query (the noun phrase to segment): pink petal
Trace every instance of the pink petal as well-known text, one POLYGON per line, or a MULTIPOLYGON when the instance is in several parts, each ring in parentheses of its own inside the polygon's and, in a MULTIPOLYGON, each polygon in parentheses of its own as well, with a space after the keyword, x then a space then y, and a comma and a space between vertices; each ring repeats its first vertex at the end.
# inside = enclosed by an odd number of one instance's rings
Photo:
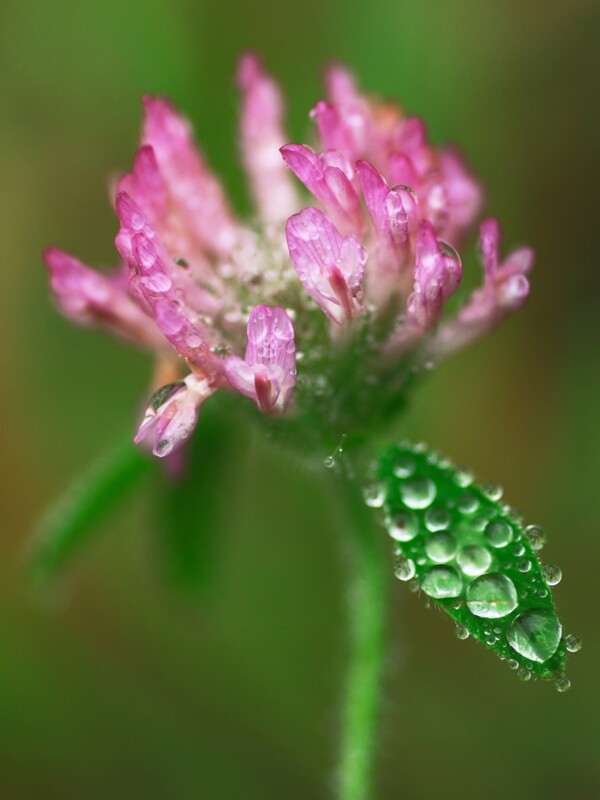
POLYGON ((318 209, 309 207, 287 220, 286 235, 289 252, 299 277, 306 291, 332 320, 339 324, 349 321, 360 311, 360 303, 357 296, 362 284, 367 254, 354 236, 343 237, 333 223, 318 209))
POLYGON ((247 331, 248 339, 245 360, 234 355, 224 360, 225 373, 231 385, 242 394, 253 399, 264 413, 270 414, 284 411, 288 406, 295 384, 295 346, 293 325, 286 311, 280 308, 261 305, 253 308, 250 314, 247 331))
POLYGON ((364 228, 364 222, 357 193, 351 181, 352 169, 344 154, 329 151, 319 156, 311 147, 298 144, 289 144, 281 148, 281 153, 286 163, 321 204, 344 232, 349 231, 361 232, 364 228))
POLYGON ((238 230, 219 181, 208 168, 194 143, 189 123, 179 115, 166 99, 145 96, 144 103, 146 113, 143 131, 143 143, 152 147, 167 189, 177 208, 177 213, 182 217, 201 245, 218 254, 226 255, 236 241, 238 230))
POLYGON ((448 223, 442 234, 452 243, 459 243, 461 238, 479 216, 483 203, 483 191, 481 185, 469 172, 461 155, 456 149, 447 148, 441 151, 440 163, 443 182, 448 200, 448 223))
POLYGON ((154 324, 135 304, 119 283, 91 269, 78 260, 64 252, 55 248, 48 248, 43 255, 44 261, 50 272, 51 284, 61 311, 75 322, 86 325, 97 325, 146 346, 157 348, 162 346, 162 337, 154 324))
MULTIPOLYGON (((209 331, 196 320, 199 310, 196 304, 189 307, 186 294, 179 283, 177 269, 163 250, 161 243, 143 219, 132 200, 124 193, 117 198, 116 208, 121 222, 121 229, 116 239, 117 247, 130 266, 130 286, 132 294, 145 302, 149 307, 159 328, 178 353, 212 381, 223 371, 221 361, 212 352, 208 343, 209 331)), ((194 287, 197 293, 202 293, 201 287, 194 287)))
POLYGON ((389 189, 387 184, 378 171, 368 161, 358 161, 356 167, 366 204, 378 236, 385 241, 389 247, 396 249, 400 246, 408 244, 409 238, 414 232, 417 224, 418 211, 416 199, 407 188, 400 186, 389 189))
POLYGON ((289 174, 279 155, 279 149, 287 140, 282 126, 283 104, 280 91, 275 83, 264 71, 258 57, 249 54, 242 58, 238 72, 238 83, 242 93, 241 144, 244 164, 249 177, 254 198, 260 217, 266 222, 276 222, 286 219, 298 206, 298 199, 289 174))
POLYGON ((139 429, 133 441, 137 444, 144 442, 152 448, 153 455, 164 458, 178 448, 188 440, 197 423, 200 406, 215 390, 205 379, 189 374, 184 381, 162 388, 151 400, 139 429))

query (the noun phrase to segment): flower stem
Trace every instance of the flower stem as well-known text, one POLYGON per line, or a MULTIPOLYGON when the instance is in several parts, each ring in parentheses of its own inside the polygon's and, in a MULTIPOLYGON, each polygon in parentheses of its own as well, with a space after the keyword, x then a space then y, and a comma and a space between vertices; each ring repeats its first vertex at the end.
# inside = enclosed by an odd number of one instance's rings
POLYGON ((385 648, 386 570, 379 539, 376 535, 372 512, 365 507, 361 488, 356 481, 346 476, 340 476, 343 490, 340 494, 346 517, 345 539, 352 547, 353 571, 349 600, 349 663, 342 714, 341 741, 338 790, 339 800, 367 800, 371 797, 376 749, 376 736, 381 690, 381 677, 385 648))

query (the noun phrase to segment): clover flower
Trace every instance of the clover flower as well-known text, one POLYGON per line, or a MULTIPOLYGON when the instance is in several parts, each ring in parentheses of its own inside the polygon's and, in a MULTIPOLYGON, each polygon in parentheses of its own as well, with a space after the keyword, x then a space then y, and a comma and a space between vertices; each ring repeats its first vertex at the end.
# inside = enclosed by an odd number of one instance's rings
POLYGON ((491 329, 526 300, 532 252, 524 248, 501 260, 499 253, 500 231, 496 220, 485 220, 479 229, 485 280, 453 318, 443 321, 445 304, 460 285, 462 266, 458 252, 482 207, 482 191, 456 150, 431 146, 422 119, 406 116, 397 106, 361 95, 348 71, 336 66, 327 72, 327 97, 310 112, 318 133, 312 146, 286 142, 281 93, 255 56, 248 55, 239 63, 238 82, 242 97, 240 147, 256 214, 247 222, 236 216, 220 184, 194 143, 189 123, 163 98, 145 97, 142 139, 130 173, 119 178, 114 203, 121 226, 115 241, 122 262, 111 275, 98 273, 59 249, 46 250, 45 260, 60 310, 78 323, 102 326, 156 353, 160 381, 134 439, 148 444, 156 456, 166 456, 190 438, 203 403, 217 391, 235 392, 253 401, 262 414, 317 433, 324 439, 363 428, 397 409, 401 393, 415 370, 450 354, 491 329))

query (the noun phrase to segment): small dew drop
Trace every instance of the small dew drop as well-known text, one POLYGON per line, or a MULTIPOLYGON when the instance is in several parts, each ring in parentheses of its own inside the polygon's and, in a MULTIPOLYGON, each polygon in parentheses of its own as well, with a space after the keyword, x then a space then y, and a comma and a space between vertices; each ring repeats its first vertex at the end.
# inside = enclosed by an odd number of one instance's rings
POLYGON ((529 572, 531 568, 531 561, 527 559, 520 559, 517 563, 517 568, 520 572, 525 573, 529 572))
POLYGON ((417 580, 413 580, 408 583, 408 588, 410 592, 415 593, 419 591, 421 587, 420 586, 419 582, 417 580))
POLYGON ((394 540, 404 542, 412 540, 417 535, 418 529, 418 523, 415 515, 410 512, 400 511, 394 515, 390 521, 390 525, 388 530, 389 534, 394 540))
POLYGON ((513 659, 508 659, 507 662, 508 667, 513 670, 518 669, 519 665, 517 661, 513 659))
POLYGON ((475 545, 468 545, 460 550, 457 557, 457 561, 462 571, 468 576, 473 577, 483 574, 490 566, 492 562, 492 558, 488 550, 482 547, 475 545))
POLYGON ((525 551, 525 547, 521 543, 517 543, 513 548, 513 552, 515 556, 520 556, 524 555, 525 551))
POLYGON ((400 491, 402 500, 407 507, 413 509, 424 509, 429 507, 435 498, 436 494, 436 486, 430 479, 422 478, 413 478, 402 485, 400 491))
POLYGON ((506 522, 502 520, 500 520, 489 522, 485 530, 485 538, 490 545, 496 548, 504 547, 512 541, 513 535, 511 526, 506 522))
POLYGON ((334 467, 336 463, 335 458, 331 455, 327 456, 323 461, 324 468, 331 469, 334 467))
POLYGON ((459 596, 462 591, 462 580, 456 571, 452 567, 444 566, 435 566, 428 570, 423 579, 421 587, 426 594, 435 599, 440 599, 451 598, 459 596))
POLYGON ((471 493, 465 493, 459 498, 457 506, 458 510, 463 514, 473 514, 479 507, 479 501, 475 495, 471 493))
POLYGON ((531 677, 531 672, 527 669, 523 667, 518 670, 517 674, 520 680, 525 681, 529 681, 531 677))
POLYGON ((437 563, 444 563, 449 561, 455 556, 457 549, 457 544, 455 538, 450 534, 446 532, 439 532, 432 535, 426 540, 425 549, 427 556, 433 561, 437 563))
POLYGON ((568 634, 565 638, 565 645, 567 650, 572 653, 578 652, 582 646, 582 641, 580 637, 574 634, 568 634))
POLYGON ((463 468, 459 468, 455 474, 455 481, 458 486, 465 488, 471 485, 473 481, 473 474, 467 469, 463 468))
POLYGON ((379 508, 383 506, 384 500, 384 493, 382 487, 378 484, 373 484, 365 488, 364 493, 364 499, 367 506, 374 508, 379 508))
POLYGON ((425 524, 428 530, 432 532, 446 529, 450 524, 451 520, 449 512, 444 508, 432 508, 428 509, 425 515, 425 524))
POLYGON ((542 575, 546 583, 550 586, 554 586, 559 584, 562 578, 562 573, 559 567, 552 565, 546 565, 542 567, 542 575))
POLYGON ((558 692, 563 693, 569 690, 571 686, 571 682, 566 676, 562 676, 555 681, 555 688, 558 692))
POLYGON ((499 484, 491 483, 486 483, 481 486, 482 491, 487 498, 493 501, 497 501, 501 499, 503 494, 503 488, 499 484))
POLYGON ((409 456, 399 456, 395 463, 393 471, 397 478, 406 479, 413 475, 415 468, 415 461, 409 456))
POLYGON ((459 623, 456 623, 455 630, 455 634, 458 639, 463 640, 467 639, 470 635, 468 629, 463 625, 459 623))
POLYGON ((394 564, 394 574, 397 579, 403 581, 409 581, 413 579, 416 573, 415 563, 411 559, 405 558, 398 558, 394 564))
POLYGON ((525 533, 528 539, 531 548, 535 551, 541 550, 546 542, 546 536, 543 530, 538 525, 530 525, 525 529, 525 533))

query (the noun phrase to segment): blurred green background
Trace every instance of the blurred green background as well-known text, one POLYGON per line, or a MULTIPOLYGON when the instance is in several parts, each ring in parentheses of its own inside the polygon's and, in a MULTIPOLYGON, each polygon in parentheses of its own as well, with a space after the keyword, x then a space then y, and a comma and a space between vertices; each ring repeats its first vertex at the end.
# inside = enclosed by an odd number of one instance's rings
MULTIPOLYGON (((164 579, 152 507, 143 493, 112 521, 57 591, 40 599, 25 582, 25 557, 34 523, 47 503, 97 455, 132 431, 151 370, 147 357, 96 333, 74 329, 53 311, 39 252, 51 242, 94 264, 111 264, 116 223, 105 190, 107 174, 129 166, 137 142, 142 92, 166 92, 191 116, 202 144, 241 209, 247 206, 235 149, 236 101, 233 80, 236 56, 244 49, 257 49, 286 89, 292 137, 306 139, 308 110, 319 96, 321 67, 334 58, 350 63, 365 89, 399 98, 410 112, 425 116, 434 142, 458 141, 490 191, 487 210, 502 219, 507 247, 529 242, 538 253, 531 303, 494 336, 439 369, 418 392, 403 429, 505 486, 507 498, 550 534, 544 558, 561 566, 565 577, 555 593, 566 629, 582 635, 585 649, 570 661, 571 692, 559 696, 550 685, 525 684, 482 648, 455 640, 450 623, 397 585, 392 586, 392 632, 378 770, 380 799, 449 797, 526 800, 595 797, 600 777, 598 683, 600 660, 597 614, 600 500, 598 250, 592 213, 598 185, 598 102, 592 91, 597 74, 598 6, 592 1, 370 0, 232 3, 228 0, 22 2, 2 5, 0 24, 2 252, 1 332, 2 394, 0 586, 0 795, 3 799, 168 798, 320 800, 331 796, 344 651, 344 558, 332 508, 316 477, 261 449, 235 429, 229 433, 227 477, 215 494, 219 521, 218 570, 210 600, 181 596, 164 579)), ((477 270, 473 246, 465 258, 467 270, 477 270)))

